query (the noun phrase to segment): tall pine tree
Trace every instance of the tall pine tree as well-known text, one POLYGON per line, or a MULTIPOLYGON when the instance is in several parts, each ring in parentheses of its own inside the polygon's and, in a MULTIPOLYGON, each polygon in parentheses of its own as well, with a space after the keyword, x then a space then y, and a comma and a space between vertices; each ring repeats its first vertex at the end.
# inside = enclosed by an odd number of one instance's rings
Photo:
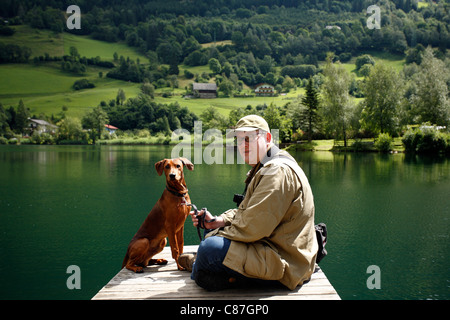
POLYGON ((302 122, 306 122, 308 129, 308 142, 311 142, 312 140, 313 129, 318 127, 320 123, 320 116, 318 112, 319 106, 319 94, 317 90, 314 86, 312 77, 310 77, 307 84, 306 89, 306 95, 302 99, 302 104, 306 107, 302 113, 302 122))
POLYGON ((15 117, 16 131, 17 133, 21 133, 23 134, 25 130, 29 125, 29 121, 30 115, 29 111, 25 106, 22 99, 19 102, 19 103, 15 117))

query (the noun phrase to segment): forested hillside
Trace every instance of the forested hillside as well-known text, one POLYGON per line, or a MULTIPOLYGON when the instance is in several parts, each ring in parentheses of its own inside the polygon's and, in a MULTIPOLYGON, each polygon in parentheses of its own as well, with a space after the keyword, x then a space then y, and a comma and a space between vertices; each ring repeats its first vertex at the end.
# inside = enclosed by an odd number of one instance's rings
MULTIPOLYGON (((151 51, 157 52, 162 62, 169 63, 181 62, 194 51, 199 49, 199 44, 232 39, 235 52, 252 52, 255 58, 263 59, 266 54, 282 65, 291 64, 297 61, 314 64, 319 60, 325 60, 326 52, 331 51, 345 60, 361 51, 374 49, 403 54, 407 49, 418 45, 438 47, 442 49, 450 47, 450 33, 448 29, 450 24, 449 3, 443 0, 419 5, 417 0, 378 1, 377 5, 381 8, 381 29, 369 29, 366 25, 367 16, 366 9, 374 2, 367 0, 340 1, 320 0, 295 1, 291 0, 239 0, 153 1, 118 1, 76 1, 82 12, 82 29, 69 31, 81 34, 89 34, 98 39, 108 41, 124 40, 131 46, 137 47, 144 53, 151 51)), ((73 1, 45 1, 27 0, 23 1, 5 0, 0 10, 0 16, 10 19, 14 23, 27 23, 36 28, 47 28, 57 32, 66 31, 64 11, 73 1)))
MULTIPOLYGON (((348 106, 342 116, 346 119, 346 128, 337 130, 335 125, 323 118, 322 124, 314 129, 317 137, 357 135, 373 136, 381 132, 397 135, 405 125, 426 122, 442 125, 448 124, 448 75, 439 75, 437 80, 441 89, 436 95, 437 106, 431 115, 425 116, 427 107, 421 102, 426 96, 419 97, 421 85, 418 81, 437 68, 448 70, 448 50, 450 46, 450 1, 382 0, 375 3, 380 9, 380 28, 369 27, 368 20, 373 13, 366 10, 375 2, 368 0, 347 0, 343 1, 321 0, 160 0, 151 1, 131 0, 82 0, 76 1, 4 0, 0 8, 1 34, 5 37, 13 35, 15 25, 25 24, 33 28, 89 36, 97 40, 126 43, 148 58, 149 64, 124 57, 111 56, 111 64, 105 72, 107 77, 142 84, 142 93, 154 98, 155 89, 179 87, 179 81, 215 82, 226 98, 263 82, 273 85, 278 93, 305 86, 309 78, 313 79, 313 88, 320 91, 323 98, 327 97, 323 84, 331 81, 333 67, 342 68, 340 64, 356 60, 358 79, 349 77, 345 89, 352 98, 365 98, 374 94, 366 84, 371 80, 370 74, 388 77, 398 77, 398 83, 402 84, 395 93, 398 97, 385 104, 394 105, 394 110, 387 111, 377 100, 364 99, 361 103, 348 106), (406 66, 400 75, 382 67, 372 70, 374 59, 365 53, 381 53, 405 58, 406 66), (81 8, 81 29, 68 30, 66 8, 74 3, 81 8), (207 72, 195 74, 189 70, 198 66, 207 66, 207 72), (428 64, 421 63, 425 56, 428 64), (383 120, 372 120, 380 116, 383 120)), ((145 123, 146 116, 137 111, 137 118, 124 121, 128 106, 136 111, 144 98, 140 97, 120 103, 121 109, 114 109, 118 101, 105 101, 101 104, 112 122, 128 128, 149 128, 153 131, 161 127, 145 123)), ((284 129, 283 139, 289 141, 294 133, 312 130, 314 126, 304 124, 299 120, 286 121, 286 117, 302 112, 288 109, 296 104, 301 108, 306 107, 300 101, 287 104, 275 112, 285 121, 278 121, 284 129)), ((35 57, 25 44, 17 46, 0 44, 4 50, 0 54, 0 63, 11 63, 47 60, 35 57)), ((56 61, 63 60, 62 69, 70 72, 75 65, 81 72, 90 59, 72 54, 56 61)), ((169 120, 169 126, 172 131, 181 121, 169 120)), ((229 124, 221 123, 219 129, 229 124)))

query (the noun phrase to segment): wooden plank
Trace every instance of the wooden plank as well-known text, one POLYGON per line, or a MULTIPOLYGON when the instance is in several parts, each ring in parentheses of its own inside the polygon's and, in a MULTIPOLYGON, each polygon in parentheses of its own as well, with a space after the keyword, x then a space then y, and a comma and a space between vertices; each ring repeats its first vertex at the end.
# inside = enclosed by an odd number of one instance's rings
MULTIPOLYGON (((167 265, 161 266, 150 266, 144 269, 143 273, 137 274, 126 269, 123 269, 114 277, 91 299, 96 300, 107 300, 112 299, 116 300, 129 299, 164 299, 221 300, 221 299, 232 300, 253 300, 257 299, 266 300, 292 300, 340 300, 339 296, 320 268, 313 274, 309 282, 291 291, 282 287, 247 288, 231 289, 215 292, 209 292, 196 285, 194 281, 190 279, 190 273, 185 271, 179 271, 176 266, 175 261, 171 258, 170 247, 165 247, 163 251, 155 258, 163 258, 169 261, 167 265)), ((185 246, 184 252, 195 252, 199 246, 185 246)))

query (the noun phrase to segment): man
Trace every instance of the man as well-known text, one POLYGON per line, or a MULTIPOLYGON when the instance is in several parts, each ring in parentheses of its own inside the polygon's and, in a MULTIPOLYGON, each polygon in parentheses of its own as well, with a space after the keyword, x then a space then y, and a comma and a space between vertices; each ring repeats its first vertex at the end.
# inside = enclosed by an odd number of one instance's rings
MULTIPOLYGON (((268 124, 261 116, 250 115, 238 120, 233 133, 236 137, 238 149, 245 162, 253 167, 248 174, 243 200, 236 209, 231 209, 214 218, 210 212, 202 210, 198 215, 204 215, 204 228, 213 230, 206 235, 206 239, 201 242, 196 256, 187 254, 180 256, 180 264, 188 269, 192 266, 191 278, 200 286, 208 290, 214 291, 228 288, 251 281, 262 282, 278 282, 292 290, 307 281, 313 273, 318 246, 314 226, 314 209, 313 196, 307 178, 296 162, 287 152, 280 150, 274 145, 268 124)), ((198 226, 199 220, 191 211, 191 216, 194 226, 198 226)))

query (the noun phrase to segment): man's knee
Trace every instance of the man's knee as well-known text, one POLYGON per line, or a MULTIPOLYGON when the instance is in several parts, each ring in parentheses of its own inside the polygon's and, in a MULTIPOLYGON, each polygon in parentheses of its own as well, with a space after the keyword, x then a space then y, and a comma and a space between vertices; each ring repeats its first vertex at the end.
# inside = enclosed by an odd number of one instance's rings
POLYGON ((217 236, 214 236, 207 238, 199 244, 198 254, 201 254, 201 252, 211 252, 228 251, 229 246, 231 241, 225 238, 217 236))

